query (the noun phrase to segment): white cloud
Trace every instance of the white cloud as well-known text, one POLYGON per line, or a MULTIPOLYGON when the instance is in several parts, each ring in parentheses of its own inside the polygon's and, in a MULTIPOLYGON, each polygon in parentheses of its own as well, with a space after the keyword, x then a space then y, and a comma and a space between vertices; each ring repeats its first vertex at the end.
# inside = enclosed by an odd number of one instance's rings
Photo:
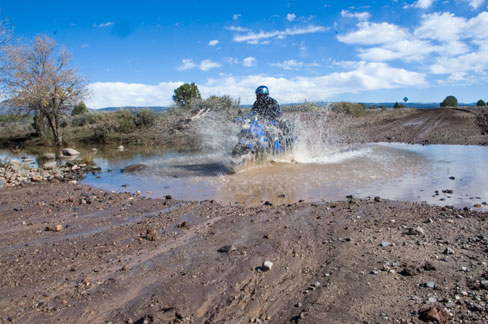
POLYGON ((486 1, 484 0, 464 0, 464 2, 468 2, 471 7, 475 10, 476 10, 486 1))
POLYGON ((287 16, 287 20, 291 22, 295 20, 296 19, 296 15, 293 13, 288 13, 287 16))
POLYGON ((488 74, 488 12, 482 12, 477 16, 470 19, 460 17, 448 12, 436 13, 422 15, 420 24, 411 31, 393 24, 385 23, 379 23, 361 22, 356 25, 357 29, 344 35, 339 35, 338 40, 345 43, 359 45, 358 55, 362 60, 377 61, 401 60, 406 62, 417 61, 423 64, 419 67, 434 74, 447 74, 450 81, 473 78, 477 75, 488 74))
POLYGON ((346 10, 342 10, 341 13, 342 16, 346 18, 356 18, 361 21, 365 21, 369 19, 371 15, 370 14, 369 12, 360 12, 352 13, 346 10))
POLYGON ((256 65, 256 58, 255 58, 251 56, 249 57, 247 57, 243 59, 243 66, 247 67, 251 67, 256 65))
POLYGON ((322 26, 309 25, 309 26, 302 28, 288 28, 284 30, 280 31, 271 31, 269 32, 261 31, 257 33, 250 31, 243 35, 235 35, 233 39, 236 42, 245 42, 249 44, 262 44, 264 40, 275 38, 280 39, 286 38, 287 36, 291 36, 305 34, 321 32, 328 30, 322 26))
POLYGON ((88 85, 92 95, 87 102, 88 107, 93 108, 100 108, 114 106, 166 106, 171 104, 173 91, 178 87, 184 83, 182 82, 163 82, 156 85, 116 82, 98 82, 88 85))
POLYGON ((234 14, 233 16, 233 20, 236 20, 243 15, 240 14, 234 14))
POLYGON ((214 46, 218 44, 219 42, 219 40, 213 40, 209 41, 208 45, 210 46, 214 46))
POLYGON ((410 35, 408 31, 396 25, 384 22, 382 23, 361 22, 357 24, 358 30, 349 33, 345 35, 339 35, 338 37, 339 41, 349 44, 357 44, 366 45, 383 44, 397 41, 407 39, 410 35))
POLYGON ((192 59, 186 59, 186 58, 182 60, 182 65, 178 67, 177 68, 178 71, 183 71, 195 68, 197 66, 193 61, 192 59))
POLYGON ((406 9, 409 8, 414 7, 422 9, 426 9, 430 8, 435 0, 418 0, 410 5, 406 5, 402 8, 406 9))
MULTIPOLYGON (((257 85, 266 84, 270 89, 272 96, 281 103, 291 103, 296 102, 326 100, 332 96, 347 93, 358 93, 364 91, 426 85, 424 74, 391 67, 385 63, 376 63, 359 62, 351 65, 351 70, 344 72, 338 72, 316 77, 298 77, 292 78, 276 77, 261 75, 252 75, 241 77, 237 77, 225 75, 218 78, 211 78, 204 84, 197 84, 204 98, 213 95, 229 95, 235 98, 241 98, 242 104, 250 104, 255 100, 254 91, 257 85)), ((120 82, 98 82, 89 85, 92 95, 87 101, 87 105, 92 108, 100 108, 110 106, 167 106, 172 104, 172 95, 174 90, 184 82, 163 82, 157 85, 131 84, 120 82)))
POLYGON ((114 23, 115 22, 105 22, 107 23, 103 23, 96 25, 98 24, 93 24, 93 27, 99 28, 108 27, 112 26, 114 23))
POLYGON ((207 59, 200 62, 199 69, 203 71, 206 71, 211 69, 220 67, 222 65, 219 63, 211 61, 213 60, 207 59))
POLYGON ((232 31, 241 32, 246 32, 250 31, 250 29, 239 26, 227 26, 229 27, 224 27, 227 29, 232 31))
POLYGON ((239 62, 240 61, 236 58, 232 57, 225 57, 224 60, 226 62, 229 64, 238 64, 239 62))
POLYGON ((198 66, 192 59, 186 59, 186 58, 182 60, 182 65, 178 66, 176 70, 181 71, 189 70, 194 68, 198 68, 203 71, 207 71, 211 69, 220 67, 221 65, 220 63, 214 62, 210 59, 202 60, 198 66))
POLYGON ((83 44, 82 43, 81 48, 85 48, 89 46, 89 44, 83 44))
POLYGON ((284 62, 272 63, 269 65, 281 68, 285 70, 298 70, 304 67, 316 67, 321 65, 317 63, 306 63, 298 61, 294 59, 289 59, 291 60, 285 60, 284 62))

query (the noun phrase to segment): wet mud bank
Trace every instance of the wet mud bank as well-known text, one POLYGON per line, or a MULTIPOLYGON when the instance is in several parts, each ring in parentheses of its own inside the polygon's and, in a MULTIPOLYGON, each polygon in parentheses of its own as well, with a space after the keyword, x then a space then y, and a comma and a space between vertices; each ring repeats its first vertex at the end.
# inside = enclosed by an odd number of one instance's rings
POLYGON ((276 206, 269 204, 251 208, 235 205, 220 205, 212 201, 190 202, 176 201, 170 197, 151 199, 127 193, 117 194, 70 183, 44 183, 0 190, 0 323, 367 323, 420 323, 427 321, 442 323, 487 323, 488 271, 488 237, 487 214, 471 210, 432 206, 374 198, 360 200, 353 197, 337 202, 305 202, 276 206))

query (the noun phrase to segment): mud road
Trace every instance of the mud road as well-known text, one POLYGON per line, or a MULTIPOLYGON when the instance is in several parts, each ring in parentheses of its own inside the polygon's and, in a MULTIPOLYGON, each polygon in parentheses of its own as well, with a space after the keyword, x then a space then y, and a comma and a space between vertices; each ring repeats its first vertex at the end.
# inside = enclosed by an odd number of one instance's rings
POLYGON ((5 323, 334 323, 420 323, 419 313, 436 305, 450 313, 451 322, 480 323, 487 321, 488 274, 487 270, 488 243, 486 213, 376 199, 313 203, 300 202, 288 205, 247 208, 235 205, 221 206, 211 201, 183 202, 170 199, 148 199, 128 194, 114 194, 75 184, 62 183, 38 185, 0 190, 0 322, 5 323), (271 269, 262 268, 265 260, 274 263, 271 269))

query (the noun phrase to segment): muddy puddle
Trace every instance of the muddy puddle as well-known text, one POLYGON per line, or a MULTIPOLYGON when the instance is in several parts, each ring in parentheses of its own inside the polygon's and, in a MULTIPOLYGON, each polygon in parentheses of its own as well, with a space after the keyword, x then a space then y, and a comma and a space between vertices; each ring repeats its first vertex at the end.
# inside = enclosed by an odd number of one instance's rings
MULTIPOLYGON (((107 190, 137 192, 153 198, 169 195, 176 199, 187 200, 201 200, 212 199, 224 204, 237 203, 255 206, 267 201, 274 204, 291 203, 299 201, 341 200, 350 195, 361 198, 378 196, 387 199, 422 202, 444 206, 471 207, 479 204, 482 210, 487 210, 488 192, 488 170, 485 166, 488 158, 488 148, 479 146, 445 145, 414 145, 395 143, 378 143, 322 151, 317 153, 297 152, 286 160, 270 162, 264 165, 254 165, 235 174, 229 174, 226 167, 228 154, 180 154, 167 152, 99 150, 92 161, 103 170, 100 174, 87 176, 83 183, 107 190), (133 163, 144 163, 148 168, 136 174, 121 173, 120 169, 133 163)), ((5 156, 6 152, 0 152, 0 158, 5 156)))

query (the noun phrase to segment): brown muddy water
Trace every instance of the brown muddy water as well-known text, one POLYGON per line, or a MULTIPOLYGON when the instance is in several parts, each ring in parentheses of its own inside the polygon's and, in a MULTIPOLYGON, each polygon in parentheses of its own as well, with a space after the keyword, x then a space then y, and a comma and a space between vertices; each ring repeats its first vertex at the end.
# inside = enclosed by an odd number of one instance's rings
MULTIPOLYGON (((139 192, 143 195, 154 198, 168 195, 181 200, 215 200, 223 204, 238 203, 250 206, 260 205, 267 201, 276 204, 294 203, 300 200, 309 201, 330 201, 341 200, 350 195, 361 198, 378 196, 382 198, 440 205, 451 205, 461 207, 481 206, 480 210, 488 210, 488 169, 485 164, 488 159, 488 147, 453 145, 415 145, 395 143, 380 143, 348 147, 311 153, 297 151, 286 160, 251 166, 235 174, 229 174, 227 168, 228 154, 184 154, 127 149, 122 152, 115 150, 99 150, 92 161, 103 170, 98 176, 88 175, 84 181, 87 185, 111 191, 139 192), (133 163, 144 163, 148 168, 137 174, 120 173, 120 169, 133 163)), ((14 157, 5 152, 0 152, 0 158, 14 157)))

